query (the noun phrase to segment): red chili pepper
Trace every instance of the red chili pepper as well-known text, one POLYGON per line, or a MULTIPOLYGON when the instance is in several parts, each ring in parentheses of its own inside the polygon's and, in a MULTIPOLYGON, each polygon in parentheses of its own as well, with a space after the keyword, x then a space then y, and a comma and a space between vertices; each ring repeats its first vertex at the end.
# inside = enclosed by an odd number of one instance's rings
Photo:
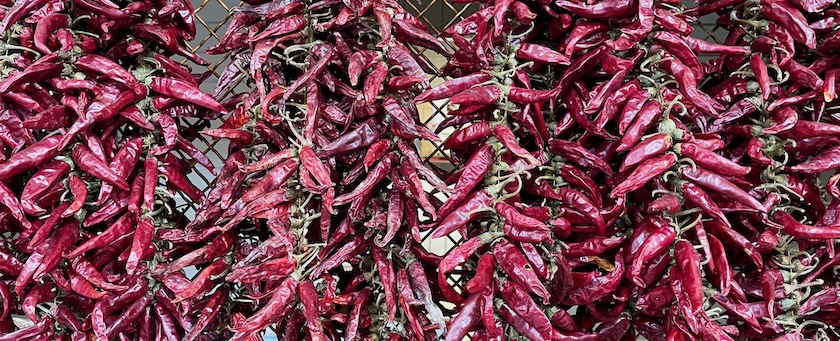
POLYGON ((676 263, 680 270, 684 290, 688 297, 692 308, 696 310, 702 309, 704 298, 702 282, 702 277, 700 271, 700 262, 699 255, 691 243, 685 240, 678 240, 674 248, 674 252, 676 263))
POLYGON ((87 251, 104 246, 115 240, 120 236, 126 235, 131 229, 133 225, 133 220, 132 215, 126 214, 121 217, 107 229, 101 233, 87 240, 79 246, 67 254, 67 258, 75 258, 87 251))
POLYGON ((116 174, 111 168, 100 159, 93 155, 87 147, 83 145, 78 145, 73 148, 72 155, 74 162, 85 172, 101 180, 124 190, 130 190, 129 186, 125 179, 116 174))
POLYGON ((766 213, 767 209, 763 205, 750 195, 731 182, 719 175, 710 171, 701 168, 683 167, 680 170, 681 175, 704 188, 714 191, 729 199, 740 203, 752 209, 766 213))
POLYGON ((704 76, 705 73, 700 61, 688 43, 684 40, 679 35, 664 31, 658 31, 653 34, 653 38, 667 51, 672 54, 688 67, 698 79, 704 76))
POLYGON ((547 289, 543 285, 523 254, 511 243, 505 239, 501 239, 493 245, 493 253, 497 262, 504 271, 516 282, 531 292, 542 298, 547 303, 549 299, 549 294, 547 289))
POLYGON ((709 263, 713 273, 714 273, 717 278, 719 289, 723 295, 728 295, 733 281, 734 272, 731 268, 722 243, 713 235, 709 235, 708 239, 712 257, 712 262, 709 263))
POLYGON ((556 5, 572 13, 572 14, 586 18, 603 18, 624 17, 627 12, 631 10, 631 4, 621 1, 606 1, 588 5, 581 4, 570 1, 558 1, 556 5))
POLYGON ((772 216, 776 223, 780 224, 784 232, 797 238, 810 239, 833 239, 840 235, 840 226, 815 226, 804 224, 798 221, 785 211, 778 210, 773 213, 772 216))
POLYGON ((709 229, 710 234, 718 238, 723 239, 729 243, 739 246, 744 252, 753 262, 757 267, 762 267, 763 263, 763 259, 759 253, 749 240, 730 227, 722 223, 715 221, 709 221, 704 223, 704 226, 709 229))
POLYGON ((625 274, 623 260, 620 251, 616 260, 615 267, 612 272, 603 276, 598 276, 582 285, 577 285, 572 288, 564 300, 564 304, 576 305, 583 304, 588 304, 602 298, 615 291, 620 283, 625 274))
POLYGON ((546 340, 554 339, 556 331, 552 326, 549 319, 538 305, 533 301, 528 293, 518 283, 507 281, 500 285, 500 293, 506 305, 513 309, 515 312, 537 330, 540 335, 546 340))
POLYGON ((684 64, 678 60, 674 59, 667 59, 660 64, 675 78, 679 85, 679 89, 685 98, 690 100, 693 104, 705 113, 714 116, 719 116, 718 110, 724 108, 704 92, 699 90, 697 84, 696 77, 691 70, 684 64))
POLYGON ((808 25, 808 22, 802 13, 785 1, 771 0, 763 0, 761 3, 761 14, 777 24, 786 28, 796 40, 801 43, 812 49, 816 48, 816 35, 812 28, 808 25))
POLYGON ((554 139, 549 142, 549 152, 557 154, 585 168, 593 168, 601 171, 608 175, 614 174, 608 163, 585 148, 578 143, 559 139, 554 139))
MULTIPOLYGON (((624 134, 627 129, 632 123, 650 96, 650 92, 644 89, 640 89, 633 92, 626 92, 629 97, 624 99, 624 105, 618 120, 617 125, 619 134, 624 134)), ((605 124, 608 121, 604 121, 605 124)))
POLYGON ((751 168, 746 166, 742 166, 712 151, 690 142, 675 144, 674 151, 685 156, 690 158, 700 166, 705 167, 720 174, 733 177, 739 177, 751 173, 751 168))
POLYGON ((68 180, 68 186, 74 198, 72 202, 65 211, 61 212, 61 217, 67 217, 71 216, 83 208, 85 201, 87 197, 88 191, 87 185, 79 177, 71 175, 68 180))
POLYGON ((496 263, 492 253, 486 253, 479 258, 475 271, 475 276, 468 281, 465 286, 466 290, 471 293, 476 294, 486 289, 490 284, 494 277, 496 263))
POLYGON ((2 183, 0 183, 0 204, 6 207, 9 212, 18 222, 24 229, 29 230, 32 226, 28 219, 25 216, 25 214, 21 206, 16 197, 9 187, 2 183))
POLYGON ((447 332, 444 339, 446 341, 459 341, 463 339, 481 319, 481 299, 482 295, 478 293, 473 293, 466 301, 463 306, 461 306, 459 312, 451 321, 447 332))
POLYGON ((448 80, 433 88, 426 90, 415 98, 415 102, 418 103, 446 98, 462 92, 474 86, 491 80, 492 76, 487 73, 476 73, 470 75, 448 80))
POLYGON ((631 167, 652 157, 662 154, 671 148, 673 140, 670 135, 662 133, 658 133, 643 140, 630 150, 626 156, 619 170, 621 172, 625 171, 631 167))
POLYGON ((275 314, 276 311, 281 311, 291 304, 297 291, 298 281, 290 276, 283 280, 280 284, 274 291, 265 306, 264 306, 240 325, 242 326, 235 328, 235 334, 232 339, 239 339, 249 335, 253 335, 267 327, 274 322, 280 317, 275 314))
POLYGON ((44 164, 49 160, 58 155, 59 151, 58 143, 62 139, 62 135, 54 135, 43 139, 18 152, 13 154, 4 162, 0 166, 0 180, 5 180, 13 177, 24 171, 44 164))
POLYGON ((654 178, 662 174, 672 166, 674 165, 677 159, 675 155, 670 153, 658 157, 652 158, 642 162, 630 175, 610 192, 610 197, 616 197, 623 196, 642 187, 654 178))
POLYGON ((516 58, 542 63, 550 64, 569 65, 569 58, 565 55, 549 48, 538 44, 522 43, 516 51, 516 58))
POLYGON ((632 264, 628 270, 627 275, 635 284, 641 287, 645 287, 646 283, 639 277, 642 272, 645 265, 659 255, 670 246, 676 239, 676 233, 671 225, 662 225, 652 232, 640 245, 637 251, 632 252, 633 256, 632 264))
POLYGON ((369 146, 380 138, 387 128, 380 118, 372 117, 366 120, 361 124, 350 131, 344 134, 319 150, 318 154, 324 157, 328 157, 347 153, 364 148, 369 146))
POLYGON ((486 189, 475 192, 461 205, 440 221, 431 235, 431 238, 439 238, 449 234, 464 226, 478 217, 478 213, 472 212, 479 209, 488 207, 492 202, 493 198, 486 189))
POLYGON ((464 146, 485 138, 492 135, 492 129, 490 123, 482 121, 483 122, 475 122, 466 127, 460 129, 453 133, 443 144, 444 147, 450 149, 454 149, 460 146, 464 146))
POLYGON ((652 125, 656 121, 662 116, 662 105, 657 101, 648 101, 639 111, 632 124, 630 124, 624 132, 616 151, 620 152, 628 150, 638 144, 644 134, 652 125))
POLYGON ((62 258, 62 253, 68 251, 71 246, 75 243, 79 233, 78 226, 78 222, 67 221, 56 230, 54 234, 37 247, 34 252, 30 255, 23 267, 19 276, 15 282, 15 291, 20 297, 24 288, 33 278, 38 279, 58 265, 62 258))
POLYGON ((482 85, 480 86, 474 86, 455 95, 450 98, 450 103, 464 106, 477 105, 484 105, 496 103, 500 98, 502 91, 497 85, 482 85))

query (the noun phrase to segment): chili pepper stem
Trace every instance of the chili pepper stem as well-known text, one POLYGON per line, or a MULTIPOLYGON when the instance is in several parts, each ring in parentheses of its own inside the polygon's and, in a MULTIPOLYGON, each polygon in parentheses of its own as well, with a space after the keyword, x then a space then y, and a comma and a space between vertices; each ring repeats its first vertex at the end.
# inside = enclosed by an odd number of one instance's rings
POLYGON ((26 47, 4 43, 0 43, 0 50, 18 50, 27 52, 31 53, 35 55, 35 59, 37 59, 41 57, 41 53, 35 50, 26 47))

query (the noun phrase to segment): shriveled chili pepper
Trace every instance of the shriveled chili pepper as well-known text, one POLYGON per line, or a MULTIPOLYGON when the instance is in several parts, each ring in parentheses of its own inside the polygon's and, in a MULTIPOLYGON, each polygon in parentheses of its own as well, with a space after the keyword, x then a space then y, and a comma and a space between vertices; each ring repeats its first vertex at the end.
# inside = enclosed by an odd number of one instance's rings
POLYGON ((640 110, 636 116, 632 124, 630 124, 624 132, 616 151, 620 152, 623 151, 628 150, 636 145, 641 139, 645 131, 647 131, 650 127, 662 114, 662 105, 657 101, 648 101, 640 110))
POLYGON ((26 170, 39 166, 58 155, 59 151, 58 143, 62 139, 62 135, 53 135, 43 139, 12 155, 4 162, 0 166, 0 180, 5 180, 15 176, 26 170))
POLYGON ((772 213, 773 220, 782 226, 784 232, 798 238, 811 239, 833 239, 840 234, 840 227, 836 226, 815 226, 804 224, 798 221, 785 211, 779 210, 772 213))
POLYGON ((549 294, 547 290, 543 285, 536 274, 530 266, 524 255, 511 243, 505 239, 501 239, 493 245, 493 253, 497 262, 508 275, 512 276, 513 280, 531 292, 542 298, 547 303, 549 299, 549 294))
POLYGON ((493 198, 486 189, 482 189, 473 193, 467 198, 465 202, 451 212, 450 214, 443 218, 432 233, 430 238, 439 238, 449 234, 462 227, 477 217, 478 214, 473 211, 486 207, 491 204, 493 198))
POLYGON ((87 147, 83 145, 78 145, 73 148, 72 154, 74 162, 84 171, 108 183, 118 187, 124 190, 130 190, 129 186, 125 179, 116 174, 111 168, 100 159, 93 155, 87 147))
POLYGON ((732 200, 745 205, 752 209, 766 213, 767 209, 754 198, 731 182, 719 175, 710 171, 701 168, 684 167, 680 168, 680 175, 705 188, 714 191, 732 200))
POLYGON ((658 157, 652 158, 642 162, 630 175, 610 192, 610 197, 615 197, 622 196, 643 186, 649 181, 655 177, 660 175, 672 166, 677 160, 675 155, 670 153, 658 157))

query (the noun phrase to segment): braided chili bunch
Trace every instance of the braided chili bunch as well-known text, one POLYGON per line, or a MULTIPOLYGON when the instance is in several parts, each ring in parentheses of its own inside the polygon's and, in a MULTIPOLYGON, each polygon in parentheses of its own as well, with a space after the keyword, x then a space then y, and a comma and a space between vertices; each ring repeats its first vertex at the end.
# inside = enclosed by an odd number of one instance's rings
POLYGON ((196 35, 190 2, 135 2, 36 0, 8 3, 2 17, 4 65, 0 86, 2 97, 0 185, 3 207, 1 217, 4 242, 0 251, 0 295, 4 306, 0 313, 0 340, 72 340, 130 338, 150 341, 154 334, 177 340, 191 332, 193 340, 207 328, 206 337, 218 336, 218 322, 209 317, 195 320, 196 313, 227 300, 224 290, 208 292, 202 278, 227 271, 225 257, 193 262, 202 273, 191 283, 180 267, 165 275, 152 270, 191 251, 189 245, 172 243, 171 230, 178 230, 187 222, 176 210, 176 198, 188 202, 201 200, 203 194, 186 176, 196 162, 212 172, 215 165, 190 142, 197 135, 182 118, 211 119, 225 110, 217 101, 197 88, 209 73, 195 74, 172 59, 179 55, 201 65, 207 64, 185 46, 196 35))
POLYGON ((233 52, 230 65, 222 74, 215 93, 222 95, 243 79, 253 86, 249 92, 231 95, 240 103, 217 129, 203 131, 208 135, 230 140, 230 158, 199 209, 196 218, 186 226, 184 235, 191 241, 207 241, 230 234, 234 236, 231 272, 215 282, 235 289, 236 303, 232 308, 243 320, 231 324, 235 339, 251 338, 270 327, 289 339, 434 339, 445 330, 444 315, 426 278, 437 256, 424 251, 419 243, 425 222, 438 219, 439 200, 432 194, 451 191, 440 177, 443 172, 421 161, 415 140, 441 140, 419 120, 418 110, 411 100, 428 84, 428 65, 411 49, 424 46, 446 54, 443 46, 420 22, 393 1, 342 1, 260 2, 239 8, 221 42, 207 51, 211 53, 233 52))

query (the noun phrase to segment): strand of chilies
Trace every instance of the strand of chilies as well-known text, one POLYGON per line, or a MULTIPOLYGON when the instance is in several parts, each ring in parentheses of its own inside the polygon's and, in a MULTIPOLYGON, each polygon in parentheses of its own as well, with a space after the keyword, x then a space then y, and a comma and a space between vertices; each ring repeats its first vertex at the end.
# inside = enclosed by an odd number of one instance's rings
POLYGON ((420 122, 418 112, 411 99, 428 85, 427 66, 409 45, 447 52, 422 24, 393 1, 357 1, 282 1, 254 3, 238 8, 221 42, 207 51, 214 53, 234 52, 230 66, 221 74, 216 93, 221 94, 244 78, 254 84, 252 92, 233 95, 235 106, 220 128, 203 133, 230 140, 229 159, 183 235, 189 240, 214 243, 221 235, 239 236, 231 251, 232 267, 227 276, 215 278, 215 283, 238 288, 232 311, 236 312, 231 321, 232 339, 253 339, 268 328, 287 340, 436 339, 445 331, 445 321, 428 280, 440 258, 424 250, 419 243, 424 220, 436 220, 439 201, 431 194, 450 191, 440 177, 441 171, 421 162, 415 140, 441 140, 420 122))
MULTIPOLYGON (((209 73, 195 74, 171 59, 180 55, 203 65, 207 64, 187 49, 185 43, 196 35, 189 1, 115 3, 83 0, 30 0, 2 3, 2 61, 0 131, 2 147, 0 166, 0 229, 4 237, 0 253, 0 340, 147 340, 156 339, 178 340, 191 331, 194 337, 211 325, 205 337, 214 338, 216 326, 193 317, 227 296, 222 288, 209 296, 200 280, 190 281, 179 267, 165 275, 152 270, 189 252, 187 245, 171 243, 161 236, 185 222, 175 210, 175 191, 180 191, 185 200, 198 202, 204 195, 185 177, 196 162, 213 172, 212 163, 190 142, 196 135, 180 125, 180 118, 212 119, 224 111, 220 104, 197 88, 209 73)), ((210 265, 196 263, 203 274, 217 275, 226 269, 226 259, 206 258, 210 265)))
POLYGON ((445 69, 453 79, 418 96, 417 101, 448 99, 457 106, 439 129, 456 128, 445 144, 460 163, 452 177, 456 189, 438 212, 442 218, 434 227, 433 238, 458 232, 464 240, 443 259, 438 269, 442 296, 459 306, 445 339, 459 340, 472 331, 472 339, 587 339, 610 340, 641 335, 651 340, 678 339, 728 340, 745 339, 836 339, 838 296, 834 239, 840 237, 837 215, 839 176, 819 178, 838 167, 837 121, 830 103, 836 98, 836 5, 829 1, 719 1, 688 8, 675 1, 604 1, 586 5, 572 1, 547 2, 495 1, 445 31, 459 48, 445 69), (717 12, 726 40, 715 44, 690 37, 696 18, 717 12), (444 274, 455 269, 468 280, 463 294, 447 290, 444 274))

